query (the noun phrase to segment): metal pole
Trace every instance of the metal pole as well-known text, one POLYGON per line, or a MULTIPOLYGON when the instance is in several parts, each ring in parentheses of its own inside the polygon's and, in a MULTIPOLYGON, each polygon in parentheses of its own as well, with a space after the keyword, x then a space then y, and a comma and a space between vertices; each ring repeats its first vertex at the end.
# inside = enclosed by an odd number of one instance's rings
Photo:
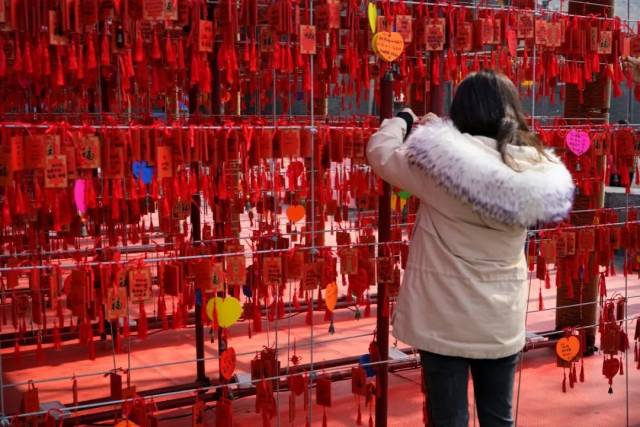
MULTIPOLYGON (((387 290, 385 284, 378 282, 378 301, 377 305, 376 334, 380 359, 387 360, 389 347, 389 319, 385 309, 387 303, 387 290)), ((383 364, 377 368, 377 393, 375 427, 387 427, 388 402, 388 364, 383 364)), ((380 244, 390 240, 391 211, 390 206, 390 186, 387 182, 383 182, 382 193, 379 197, 379 206, 378 231, 380 244)), ((389 70, 380 83, 381 102, 380 115, 381 120, 393 117, 393 76, 389 70)), ((378 257, 381 251, 387 250, 382 244, 378 249, 378 257)))

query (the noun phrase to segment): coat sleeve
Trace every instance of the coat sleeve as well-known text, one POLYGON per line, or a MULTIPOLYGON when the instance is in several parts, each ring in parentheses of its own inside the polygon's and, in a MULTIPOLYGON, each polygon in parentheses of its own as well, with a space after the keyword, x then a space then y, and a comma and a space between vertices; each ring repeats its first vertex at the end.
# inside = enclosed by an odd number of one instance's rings
POLYGON ((434 190, 435 183, 421 171, 409 165, 406 148, 403 144, 404 137, 406 132, 406 122, 400 118, 385 119, 379 129, 370 139, 367 146, 367 158, 370 166, 377 175, 392 185, 408 192, 424 200, 428 198, 429 194, 434 190))

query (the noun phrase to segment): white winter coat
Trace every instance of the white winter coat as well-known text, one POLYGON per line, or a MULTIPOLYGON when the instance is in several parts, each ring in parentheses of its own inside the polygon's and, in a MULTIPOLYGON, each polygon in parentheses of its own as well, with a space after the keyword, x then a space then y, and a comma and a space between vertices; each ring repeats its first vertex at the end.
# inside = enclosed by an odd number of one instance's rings
POLYGON ((527 227, 543 222, 557 221, 567 216, 573 203, 574 184, 565 166, 549 151, 547 160, 531 147, 507 146, 517 172, 503 162, 493 139, 462 134, 450 122, 440 121, 415 129, 405 143, 406 122, 400 117, 383 121, 378 132, 371 137, 367 149, 369 164, 378 175, 394 186, 410 192, 421 200, 411 241, 408 260, 396 308, 393 314, 393 335, 401 341, 422 350, 444 355, 472 358, 502 358, 519 352, 525 344, 525 314, 528 296, 527 271, 524 250, 527 227))

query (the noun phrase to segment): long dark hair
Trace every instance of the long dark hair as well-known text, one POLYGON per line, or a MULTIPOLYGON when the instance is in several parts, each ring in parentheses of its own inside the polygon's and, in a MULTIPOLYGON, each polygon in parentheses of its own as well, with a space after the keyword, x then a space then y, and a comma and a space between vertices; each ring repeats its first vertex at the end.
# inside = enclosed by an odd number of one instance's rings
POLYGON ((497 140, 497 148, 505 164, 510 164, 507 145, 531 146, 537 149, 540 155, 546 157, 543 144, 537 137, 530 132, 526 122, 516 87, 505 75, 496 73, 492 71, 481 71, 469 75, 458 86, 451 106, 449 115, 457 129, 461 132, 477 136, 485 136, 497 140))

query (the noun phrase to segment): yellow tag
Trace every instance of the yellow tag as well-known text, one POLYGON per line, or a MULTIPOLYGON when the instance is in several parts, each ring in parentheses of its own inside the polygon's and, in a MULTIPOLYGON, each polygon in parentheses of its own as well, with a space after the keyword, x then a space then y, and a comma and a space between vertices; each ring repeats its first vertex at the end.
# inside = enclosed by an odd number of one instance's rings
POLYGON ((372 33, 376 34, 377 13, 377 8, 375 4, 373 3, 369 3, 368 6, 368 18, 370 26, 372 33))

